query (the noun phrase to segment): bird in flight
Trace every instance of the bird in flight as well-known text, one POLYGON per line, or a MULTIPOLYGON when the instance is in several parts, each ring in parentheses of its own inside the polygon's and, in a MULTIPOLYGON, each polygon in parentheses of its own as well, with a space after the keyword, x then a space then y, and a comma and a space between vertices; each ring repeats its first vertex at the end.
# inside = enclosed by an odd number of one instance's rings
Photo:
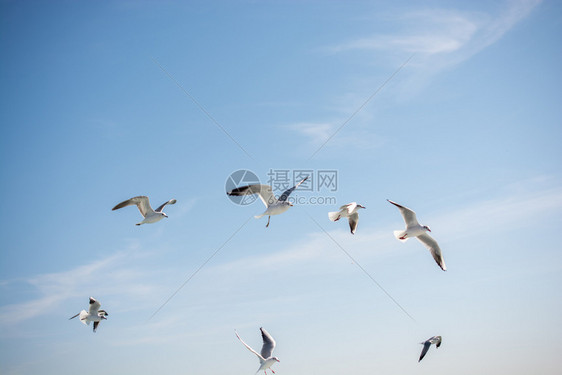
POLYGON ((415 212, 412 210, 399 204, 387 199, 392 204, 399 208, 406 225, 405 230, 398 230, 394 231, 394 235, 398 240, 403 242, 412 237, 417 238, 431 253, 436 262, 443 271, 446 271, 446 265, 442 253, 438 244, 427 232, 431 232, 431 229, 425 225, 423 226, 418 223, 415 212))
POLYGON ((70 320, 79 316, 80 321, 84 324, 88 325, 93 321, 93 332, 96 332, 97 328, 102 319, 107 319, 108 313, 104 310, 100 309, 101 305, 97 300, 90 296, 89 303, 89 311, 83 310, 77 314, 68 319, 70 320))
POLYGON ((164 217, 168 218, 168 216, 162 211, 165 206, 169 204, 173 205, 177 202, 176 199, 171 199, 161 205, 154 211, 150 205, 148 196, 138 196, 129 199, 118 204, 111 210, 116 210, 124 207, 132 205, 136 205, 144 218, 145 219, 135 225, 139 226, 143 224, 159 222, 164 217))
POLYGON ((232 196, 239 196, 257 194, 265 205, 266 209, 264 213, 255 216, 256 220, 264 216, 268 216, 268 221, 265 227, 268 227, 270 222, 270 217, 273 215, 278 215, 288 210, 288 209, 294 205, 288 201, 289 195, 304 182, 309 178, 307 176, 294 186, 288 189, 277 199, 273 194, 271 186, 267 185, 255 184, 237 188, 227 192, 227 195, 232 196))
POLYGON ((264 329, 260 328, 261 333, 263 341, 263 345, 260 353, 259 353, 253 349, 242 340, 235 330, 236 337, 241 341, 243 345, 257 356, 260 362, 260 366, 256 373, 257 373, 263 370, 266 375, 267 375, 266 369, 270 369, 274 375, 275 374, 274 370, 270 368, 273 364, 281 361, 276 357, 272 357, 272 355, 276 345, 276 343, 272 336, 264 329))
POLYGON ((418 362, 420 362, 424 357, 428 351, 431 345, 431 344, 435 344, 436 348, 440 347, 442 341, 442 337, 440 336, 434 336, 421 343, 423 346, 423 348, 420 356, 418 362))
POLYGON ((367 208, 355 202, 351 202, 351 203, 344 205, 340 207, 340 211, 336 212, 329 212, 328 216, 331 221, 337 221, 344 216, 348 218, 351 234, 355 234, 357 228, 359 216, 357 211, 361 208, 365 209, 367 208))

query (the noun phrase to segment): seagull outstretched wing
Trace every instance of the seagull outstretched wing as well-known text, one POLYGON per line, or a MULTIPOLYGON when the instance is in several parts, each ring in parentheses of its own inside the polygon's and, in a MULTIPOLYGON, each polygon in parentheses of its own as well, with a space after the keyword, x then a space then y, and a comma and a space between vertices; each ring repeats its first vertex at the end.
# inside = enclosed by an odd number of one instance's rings
POLYGON ((263 363, 265 360, 262 355, 253 349, 241 339, 237 332, 235 330, 235 333, 237 337, 245 347, 257 356, 260 361, 260 363, 263 363))
POLYGON ((387 199, 389 203, 390 203, 398 207, 403 217, 405 223, 407 227, 410 227, 418 225, 418 223, 416 215, 414 211, 397 203, 387 199))
POLYGON ((116 210, 130 205, 136 205, 144 218, 150 213, 154 212, 150 205, 148 196, 138 196, 129 199, 120 203, 115 206, 112 210, 116 210))
POLYGON ((297 188, 304 182, 308 179, 308 176, 307 176, 294 186, 293 187, 288 189, 284 192, 282 194, 279 198, 279 201, 287 201, 288 198, 293 191, 297 188))

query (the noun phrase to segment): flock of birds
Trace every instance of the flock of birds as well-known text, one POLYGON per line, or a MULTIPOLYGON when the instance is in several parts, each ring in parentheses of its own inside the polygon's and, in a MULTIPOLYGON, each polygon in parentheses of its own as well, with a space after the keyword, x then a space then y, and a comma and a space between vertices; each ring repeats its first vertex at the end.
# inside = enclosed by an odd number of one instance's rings
MULTIPOLYGON (((404 230, 394 230, 394 235, 399 241, 404 242, 413 237, 417 238, 431 253, 436 262, 442 270, 446 272, 446 267, 442 253, 437 242, 427 233, 432 231, 428 226, 419 224, 414 211, 393 201, 387 201, 397 207, 400 211, 406 226, 404 230)), ((270 223, 271 216, 280 214, 288 210, 293 204, 288 201, 290 194, 309 178, 306 177, 298 183, 284 192, 277 199, 269 185, 254 184, 237 188, 227 192, 228 196, 240 196, 257 194, 266 207, 266 211, 254 217, 258 219, 268 215, 267 228, 270 223)), ((132 205, 136 205, 144 219, 136 225, 155 223, 168 216, 162 211, 167 204, 172 205, 176 203, 176 199, 171 199, 163 203, 155 210, 151 208, 148 196, 136 196, 118 204, 111 210, 116 210, 132 205)), ((272 355, 276 345, 275 340, 264 328, 260 328, 263 344, 259 353, 243 341, 235 330, 236 336, 244 346, 258 357, 260 366, 257 372, 263 371, 267 375, 268 369, 275 373, 270 367, 280 360, 272 355)), ((328 213, 328 219, 334 222, 344 218, 348 218, 351 234, 355 234, 357 229, 359 217, 358 210, 367 208, 354 202, 339 207, 339 211, 328 213)), ((109 315, 105 310, 100 309, 101 305, 96 299, 90 297, 88 311, 83 310, 69 319, 78 317, 82 323, 88 325, 93 321, 93 333, 97 330, 99 323, 109 315)), ((421 343, 423 347, 418 362, 424 358, 430 347, 433 343, 437 349, 441 344, 442 340, 441 336, 434 336, 421 343)))

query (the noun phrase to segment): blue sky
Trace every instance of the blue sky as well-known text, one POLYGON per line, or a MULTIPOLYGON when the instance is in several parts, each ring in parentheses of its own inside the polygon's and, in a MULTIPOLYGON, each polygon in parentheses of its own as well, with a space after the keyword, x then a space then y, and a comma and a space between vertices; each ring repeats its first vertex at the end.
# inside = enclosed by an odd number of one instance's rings
POLYGON ((277 374, 333 374, 366 372, 391 374, 558 373, 562 331, 562 257, 558 237, 562 204, 561 129, 562 5, 556 1, 327 2, 309 1, 156 2, 0 2, 0 179, 7 212, 0 216, 0 373, 9 374, 107 373, 176 374, 254 373, 259 361, 236 340, 234 329, 253 347, 260 347, 259 326, 265 327, 277 340, 277 374), (261 202, 238 207, 225 196, 225 182, 232 171, 250 169, 265 183, 269 170, 337 170, 337 191, 296 192, 306 201, 270 221, 252 218, 264 210, 261 202), (397 209, 386 202, 387 197, 412 208, 440 243, 449 271, 443 273, 418 241, 397 242, 391 232, 404 226, 397 209), (137 228, 140 215, 134 207, 112 213, 112 206, 135 195, 148 195, 155 206, 173 197, 179 202, 165 209, 170 219, 137 228), (365 205, 356 236, 350 236, 346 223, 330 223, 326 213, 353 200, 365 205), (89 295, 98 299, 109 315, 96 332, 68 318, 87 306, 89 295), (443 345, 417 364, 422 340, 442 334, 443 345), (416 320, 412 320, 343 253, 336 241, 416 320), (150 320, 150 316, 219 248, 219 252, 150 320), (336 199, 336 204, 311 204, 318 197, 336 199), (375 91, 376 95, 349 120, 375 91), (398 74, 382 86, 407 61, 398 74))

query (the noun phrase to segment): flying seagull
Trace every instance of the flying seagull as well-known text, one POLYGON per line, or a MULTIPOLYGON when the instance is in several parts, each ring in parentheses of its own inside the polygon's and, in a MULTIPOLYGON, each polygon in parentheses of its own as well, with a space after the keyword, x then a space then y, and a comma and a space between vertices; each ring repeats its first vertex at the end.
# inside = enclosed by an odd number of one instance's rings
POLYGON ((93 332, 96 332, 97 328, 99 324, 102 319, 107 319, 108 313, 104 310, 99 309, 101 306, 99 302, 92 297, 90 297, 89 302, 89 311, 84 310, 68 319, 70 320, 78 316, 83 324, 89 325, 93 321, 93 332))
POLYGON ((410 209, 396 203, 387 199, 392 204, 399 208, 406 225, 406 229, 402 231, 398 230, 393 232, 396 238, 401 241, 406 241, 408 238, 415 237, 430 251, 433 257, 442 270, 446 272, 446 267, 443 256, 438 244, 427 232, 431 232, 430 228, 426 225, 422 226, 418 223, 415 212, 410 209))
POLYGON ((136 224, 137 226, 143 224, 154 223, 160 220, 165 217, 168 218, 168 216, 162 211, 164 207, 168 204, 174 204, 177 202, 176 199, 171 199, 161 205, 155 210, 152 209, 149 202, 149 198, 146 196, 137 196, 122 202, 116 205, 112 210, 116 210, 124 207, 132 205, 136 205, 143 216, 144 220, 136 224))
POLYGON ((418 362, 420 362, 424 357, 428 351, 431 345, 431 344, 435 344, 437 349, 438 348, 440 347, 442 341, 442 337, 440 336, 434 336, 423 342, 422 341, 423 348, 420 356, 418 362))
POLYGON ((267 375, 266 369, 269 369, 275 374, 274 370, 270 368, 275 362, 281 362, 277 357, 272 357, 272 354, 276 345, 275 341, 269 333, 265 329, 261 328, 260 329, 263 341, 263 345, 261 350, 261 354, 253 349, 242 340, 235 330, 236 337, 241 341, 243 345, 257 356, 260 362, 260 366, 256 373, 257 373, 263 370, 266 375, 267 375))
POLYGON ((308 179, 308 176, 292 187, 287 190, 277 199, 272 192, 271 186, 258 184, 250 185, 233 189, 226 194, 230 196, 239 196, 257 194, 260 198, 266 207, 266 211, 260 215, 256 215, 255 218, 258 219, 264 216, 268 215, 268 221, 265 227, 269 226, 271 216, 280 214, 288 210, 293 205, 288 200, 289 195, 299 186, 308 179))
POLYGON ((348 217, 349 224, 350 226, 351 234, 355 234, 358 223, 358 209, 361 208, 365 209, 366 207, 360 205, 355 202, 351 202, 351 203, 341 206, 339 212, 329 212, 328 216, 331 221, 337 221, 343 217, 348 217))

